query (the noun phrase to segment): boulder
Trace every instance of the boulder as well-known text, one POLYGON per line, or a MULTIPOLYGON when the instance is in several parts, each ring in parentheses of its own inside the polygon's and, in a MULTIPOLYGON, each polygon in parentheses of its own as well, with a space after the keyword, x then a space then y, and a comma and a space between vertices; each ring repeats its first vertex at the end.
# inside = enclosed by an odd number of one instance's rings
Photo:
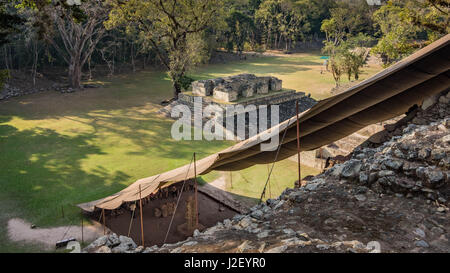
POLYGON ((263 217, 263 212, 260 210, 256 210, 252 212, 250 216, 256 219, 261 220, 263 217))
POLYGON ((398 170, 403 166, 403 162, 398 160, 387 159, 382 163, 388 168, 396 171, 398 170))
POLYGON ((280 245, 282 246, 275 247, 270 249, 264 252, 267 253, 282 253, 289 247, 285 245, 280 245))
POLYGON ((114 233, 108 236, 107 246, 112 248, 120 244, 121 242, 118 237, 117 234, 114 233))
POLYGON ((111 249, 107 246, 102 246, 95 251, 93 252, 96 253, 112 253, 111 249))
POLYGON ((360 160, 351 159, 345 163, 344 167, 341 173, 341 177, 348 179, 353 179, 359 177, 359 173, 361 169, 361 165, 362 165, 360 160))
POLYGON ((108 236, 106 235, 101 237, 100 237, 93 242, 87 247, 86 246, 85 251, 89 252, 94 249, 99 248, 106 245, 108 241, 108 236))
POLYGON ((439 187, 441 182, 443 182, 445 178, 443 172, 437 169, 431 168, 426 168, 424 174, 428 183, 429 183, 430 187, 434 188, 439 187))
POLYGON ((240 219, 239 226, 242 226, 240 227, 245 228, 249 226, 250 226, 250 225, 252 222, 250 218, 248 217, 244 217, 241 221, 240 219))
POLYGON ((427 109, 433 105, 437 102, 439 98, 439 94, 436 94, 431 96, 424 99, 424 100, 421 107, 423 111, 427 109))

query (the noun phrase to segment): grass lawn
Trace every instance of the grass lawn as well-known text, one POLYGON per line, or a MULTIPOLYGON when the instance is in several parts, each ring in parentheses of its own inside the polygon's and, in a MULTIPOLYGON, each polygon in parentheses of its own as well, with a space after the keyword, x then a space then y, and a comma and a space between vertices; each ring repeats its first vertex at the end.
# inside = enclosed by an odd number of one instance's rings
MULTIPOLYGON (((140 178, 147 177, 188 163, 194 151, 202 157, 230 146, 232 142, 220 141, 174 141, 169 134, 173 120, 162 118, 154 113, 160 108, 159 102, 172 96, 171 85, 165 73, 156 71, 147 71, 129 75, 123 75, 103 80, 105 87, 68 94, 49 92, 25 96, 0 102, 0 176, 1 194, 0 204, 2 211, 0 218, 0 252, 11 251, 24 251, 21 247, 7 241, 6 222, 10 217, 21 217, 38 226, 80 224, 80 211, 75 204, 100 198, 118 191, 140 178)), ((321 62, 317 54, 300 54, 283 57, 267 57, 228 64, 203 66, 193 73, 194 78, 209 78, 246 72, 250 73, 275 75, 283 79, 285 87, 311 93, 317 99, 328 97, 327 91, 334 85, 330 74, 319 75, 321 62)), ((232 190, 241 195, 256 196, 265 181, 267 166, 259 166, 235 173, 232 190)), ((286 186, 292 186, 296 176, 294 163, 288 162, 277 165, 273 178, 279 187, 277 194, 286 186)), ((219 174, 213 173, 203 177, 207 181, 216 178, 219 174)))
MULTIPOLYGON (((193 74, 194 78, 202 79, 206 79, 231 75, 242 73, 251 73, 260 76, 268 75, 275 76, 283 80, 283 88, 292 89, 307 93, 311 93, 312 97, 318 100, 324 99, 330 96, 330 89, 335 86, 334 80, 330 72, 320 74, 323 62, 320 58, 321 53, 318 51, 309 53, 302 53, 287 55, 263 57, 243 62, 234 62, 224 65, 220 64, 206 65, 199 68, 193 74)), ((370 65, 363 68, 360 76, 360 80, 366 79, 380 71, 382 67, 378 65, 370 65)), ((344 75, 341 83, 345 84, 349 82, 344 75)))
MULTIPOLYGON (((268 174, 273 164, 268 164, 266 165, 256 165, 240 171, 232 172, 224 172, 227 190, 232 193, 238 198, 252 202, 257 203, 260 198, 267 180, 268 174)), ((279 162, 275 163, 269 182, 266 188, 266 193, 262 200, 265 200, 278 197, 286 188, 293 188, 295 180, 298 180, 298 166, 296 162, 289 160, 284 160, 279 162)), ((319 170, 306 166, 302 166, 301 169, 302 178, 309 175, 315 175, 319 173, 319 170)))

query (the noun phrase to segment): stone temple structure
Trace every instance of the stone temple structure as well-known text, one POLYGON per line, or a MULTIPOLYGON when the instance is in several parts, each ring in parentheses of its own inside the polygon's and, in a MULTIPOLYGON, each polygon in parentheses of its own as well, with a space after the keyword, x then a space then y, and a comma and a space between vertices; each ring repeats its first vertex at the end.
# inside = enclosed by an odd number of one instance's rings
MULTIPOLYGON (((312 98, 303 92, 298 92, 295 90, 283 88, 281 80, 273 76, 258 77, 252 74, 241 74, 228 77, 196 81, 192 83, 192 92, 183 92, 178 95, 178 99, 160 110, 163 115, 172 118, 171 112, 174 107, 178 105, 183 105, 188 107, 192 114, 192 119, 189 125, 196 124, 193 120, 195 112, 202 113, 206 107, 211 106, 222 109, 222 114, 216 115, 212 117, 202 116, 202 126, 207 122, 213 119, 217 120, 221 118, 223 122, 222 127, 228 131, 232 129, 227 127, 226 120, 231 117, 235 120, 235 127, 238 119, 244 116, 246 129, 251 125, 255 125, 260 129, 260 112, 256 110, 248 110, 247 107, 252 105, 258 107, 267 106, 267 114, 266 119, 271 126, 277 125, 271 121, 271 106, 275 105, 279 106, 278 110, 279 118, 278 122, 282 122, 296 114, 296 102, 299 101, 299 111, 302 112, 312 107, 317 102, 312 98), (256 112, 257 119, 256 123, 248 117, 256 112), (227 111, 234 106, 244 106, 241 108, 235 107, 233 111, 227 111)), ((252 135, 246 135, 247 138, 252 135)))
POLYGON ((197 96, 211 96, 216 100, 226 102, 234 102, 241 98, 248 98, 252 97, 256 94, 267 94, 271 91, 282 91, 282 81, 275 77, 258 77, 252 74, 242 74, 228 77, 196 81, 192 83, 192 93, 197 96))

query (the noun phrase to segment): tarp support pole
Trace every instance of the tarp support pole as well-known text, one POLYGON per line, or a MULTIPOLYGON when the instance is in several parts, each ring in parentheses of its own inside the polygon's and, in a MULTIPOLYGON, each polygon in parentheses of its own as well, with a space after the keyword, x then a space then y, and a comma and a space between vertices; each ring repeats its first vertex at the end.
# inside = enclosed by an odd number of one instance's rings
POLYGON ((105 211, 103 208, 102 211, 103 225, 104 235, 106 235, 106 224, 105 215, 105 211))
MULTIPOLYGON (((259 203, 261 203, 266 191, 267 186, 270 180, 270 177, 273 171, 274 166, 277 160, 281 147, 281 143, 283 143, 286 136, 286 134, 288 130, 284 130, 283 136, 281 141, 278 145, 277 152, 269 172, 268 177, 267 179, 259 201, 259 203)), ((290 125, 290 119, 289 121, 286 128, 288 128, 290 125)))
POLYGON ((196 224, 197 229, 199 225, 199 220, 198 201, 198 185, 197 180, 196 163, 196 155, 195 151, 193 155, 194 165, 194 174, 195 192, 195 208, 196 224))
POLYGON ((83 216, 81 219, 81 236, 82 244, 84 244, 84 229, 83 216))
POLYGON ((300 134, 299 115, 299 103, 297 99, 296 104, 296 118, 297 136, 297 145, 298 163, 298 184, 294 186, 300 188, 301 186, 301 165, 300 146, 300 134))
MULTIPOLYGON (((268 186, 269 192, 269 197, 271 200, 271 183, 270 178, 268 175, 269 178, 268 186)), ((267 165, 268 169, 268 173, 269 175, 270 170, 269 169, 269 165, 267 165)))
POLYGON ((136 202, 135 200, 134 208, 133 212, 132 210, 131 218, 128 231, 127 237, 130 237, 131 230, 133 221, 136 208, 136 202))
POLYGON ((143 221, 143 213, 142 204, 141 189, 141 185, 139 185, 139 191, 140 207, 140 214, 141 230, 141 234, 142 246, 145 247, 144 238, 143 221))
POLYGON ((184 188, 189 172, 190 168, 192 164, 193 159, 192 157, 188 167, 184 181, 182 185, 180 193, 178 197, 174 212, 172 215, 171 220, 169 224, 168 230, 167 230, 165 238, 163 244, 165 244, 169 233, 177 210, 179 202, 183 193, 184 188))

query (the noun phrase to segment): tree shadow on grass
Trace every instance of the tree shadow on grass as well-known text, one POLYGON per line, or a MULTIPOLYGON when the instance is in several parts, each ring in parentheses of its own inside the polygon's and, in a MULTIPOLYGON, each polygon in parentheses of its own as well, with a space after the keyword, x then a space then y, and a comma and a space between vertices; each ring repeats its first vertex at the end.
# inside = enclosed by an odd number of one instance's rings
POLYGON ((188 161, 194 152, 198 153, 200 158, 209 155, 213 151, 217 151, 232 144, 232 142, 220 141, 204 141, 184 140, 178 141, 172 138, 171 131, 172 124, 176 121, 171 119, 163 118, 153 113, 143 114, 136 110, 128 109, 117 115, 100 114, 83 114, 78 117, 83 120, 89 120, 89 122, 83 122, 87 125, 92 126, 95 132, 107 132, 132 143, 136 146, 126 153, 133 156, 140 155, 148 155, 151 151, 160 158, 177 159, 184 158, 188 161))
POLYGON ((112 173, 108 172, 101 167, 97 167, 92 171, 87 171, 82 168, 81 161, 91 155, 101 155, 102 151, 96 146, 91 144, 92 134, 82 134, 72 137, 60 134, 50 129, 36 128, 21 131, 9 125, 0 125, 0 164, 2 168, 0 175, 0 182, 3 193, 19 204, 18 209, 25 218, 35 224, 41 226, 64 224, 79 224, 80 217, 79 210, 73 205, 100 198, 124 188, 121 182, 130 178, 128 175, 119 171, 112 173))

